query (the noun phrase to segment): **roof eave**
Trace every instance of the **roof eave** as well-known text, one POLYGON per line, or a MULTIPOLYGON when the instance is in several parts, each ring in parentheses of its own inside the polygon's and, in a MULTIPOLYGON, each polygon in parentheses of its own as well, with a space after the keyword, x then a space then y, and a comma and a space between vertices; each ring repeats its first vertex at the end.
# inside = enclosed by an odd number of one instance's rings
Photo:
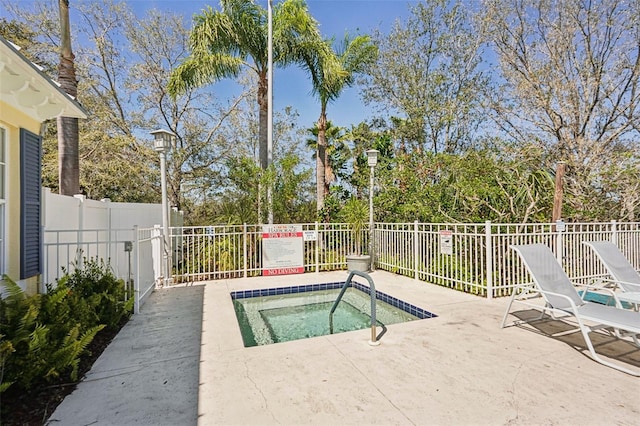
POLYGON ((87 118, 88 113, 76 99, 64 92, 56 82, 43 73, 41 69, 34 64, 20 52, 16 46, 0 36, 0 101, 13 106, 22 112, 42 122, 59 116, 77 118, 87 118))

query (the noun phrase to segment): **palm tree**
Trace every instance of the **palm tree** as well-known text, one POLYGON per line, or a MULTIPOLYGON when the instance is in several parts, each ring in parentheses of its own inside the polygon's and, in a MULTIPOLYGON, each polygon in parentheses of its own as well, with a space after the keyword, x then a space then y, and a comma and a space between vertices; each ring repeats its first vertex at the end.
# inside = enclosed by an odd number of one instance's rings
MULTIPOLYGON (((327 121, 325 132, 326 147, 324 165, 325 163, 325 170, 324 174, 325 178, 323 193, 325 198, 329 194, 330 184, 336 180, 337 176, 344 167, 348 157, 347 153, 348 149, 343 140, 344 127, 334 126, 331 121, 327 121)), ((319 130, 316 122, 313 127, 306 130, 313 137, 306 140, 306 146, 314 150, 313 159, 316 160, 318 151, 317 147, 319 130)))
MULTIPOLYGON (((57 121, 59 161, 59 193, 65 195, 74 195, 80 193, 79 182, 79 143, 78 118, 58 117, 57 121)), ((74 55, 71 48, 71 43, 69 13, 69 0, 59 0, 59 6, 61 37, 61 52, 58 73, 58 80, 63 90, 73 97, 77 97, 77 81, 75 72, 74 55)))
MULTIPOLYGON (((259 158, 261 169, 267 169, 267 120, 268 104, 267 93, 268 83, 267 79, 268 65, 267 22, 266 11, 251 0, 220 0, 220 11, 215 11, 210 7, 201 14, 194 17, 194 25, 190 38, 191 55, 171 74, 168 89, 170 94, 175 96, 190 88, 194 88, 215 82, 221 79, 237 77, 245 66, 258 76, 257 102, 259 107, 259 158)), ((274 62, 283 66, 301 62, 300 52, 323 47, 317 23, 309 13, 304 0, 285 0, 273 9, 273 48, 274 62)))
MULTIPOLYGON (((319 118, 316 125, 318 130, 317 138, 316 169, 317 201, 317 210, 321 211, 324 206, 325 190, 328 186, 326 173, 327 167, 327 140, 326 136, 327 126, 327 105, 338 98, 344 89, 354 84, 356 75, 365 71, 368 66, 374 62, 377 54, 377 48, 372 44, 369 36, 358 36, 353 39, 346 33, 344 38, 332 56, 327 55, 320 57, 314 56, 314 51, 309 51, 304 57, 304 65, 312 77, 313 91, 320 102, 321 110, 319 118), (339 67, 334 66, 334 58, 338 61, 339 67)), ((326 41, 327 49, 331 49, 332 41, 326 41)))

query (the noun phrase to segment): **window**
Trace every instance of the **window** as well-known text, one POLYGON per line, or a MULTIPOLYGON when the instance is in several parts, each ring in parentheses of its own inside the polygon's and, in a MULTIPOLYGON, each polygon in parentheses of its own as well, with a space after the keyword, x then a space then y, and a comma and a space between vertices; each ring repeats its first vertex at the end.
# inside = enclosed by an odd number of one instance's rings
POLYGON ((25 279, 40 274, 42 270, 42 243, 41 220, 41 137, 25 129, 20 129, 20 146, 21 156, 20 160, 21 206, 20 216, 21 224, 20 279, 25 279))
POLYGON ((6 205, 6 152, 6 130, 0 127, 0 278, 1 280, 1 275, 6 273, 6 261, 5 257, 6 249, 5 213, 6 205))

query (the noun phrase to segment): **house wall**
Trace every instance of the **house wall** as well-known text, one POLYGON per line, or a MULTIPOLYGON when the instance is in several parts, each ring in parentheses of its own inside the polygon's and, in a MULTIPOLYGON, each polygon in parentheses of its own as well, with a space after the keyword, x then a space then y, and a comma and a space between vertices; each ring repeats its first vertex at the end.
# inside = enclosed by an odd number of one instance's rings
POLYGON ((5 233, 6 245, 5 274, 15 281, 25 290, 32 293, 37 291, 39 278, 38 276, 18 281, 20 273, 20 158, 20 128, 24 128, 39 135, 41 123, 22 113, 8 104, 0 102, 0 109, 2 113, 0 117, 0 125, 6 129, 7 139, 6 177, 7 181, 5 233))

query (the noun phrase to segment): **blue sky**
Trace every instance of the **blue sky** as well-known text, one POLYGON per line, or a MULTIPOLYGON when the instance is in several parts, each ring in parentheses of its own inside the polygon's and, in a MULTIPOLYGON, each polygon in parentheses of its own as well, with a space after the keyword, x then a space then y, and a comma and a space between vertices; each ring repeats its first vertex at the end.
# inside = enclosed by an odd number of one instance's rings
MULTIPOLYGON (((341 38, 347 30, 350 34, 368 34, 377 28, 384 32, 388 31, 397 19, 405 19, 409 14, 409 5, 418 2, 403 0, 306 0, 311 13, 319 23, 323 36, 341 38)), ((288 106, 292 106, 300 115, 298 124, 303 127, 311 127, 318 117, 320 109, 318 103, 311 94, 311 84, 304 73, 293 67, 286 69, 274 68, 274 110, 279 111, 288 106)), ((369 110, 361 101, 358 88, 354 87, 345 90, 340 98, 328 106, 328 119, 338 126, 351 126, 372 117, 369 110)), ((127 0, 137 14, 143 14, 145 10, 154 8, 162 10, 168 10, 183 14, 188 19, 210 5, 218 10, 218 0, 208 1, 142 0, 127 0)), ((229 95, 229 82, 214 86, 218 96, 224 100, 225 95, 229 95)), ((266 8, 267 4, 266 0, 260 0, 259 3, 266 8)), ((275 5, 279 0, 273 0, 275 5)))

